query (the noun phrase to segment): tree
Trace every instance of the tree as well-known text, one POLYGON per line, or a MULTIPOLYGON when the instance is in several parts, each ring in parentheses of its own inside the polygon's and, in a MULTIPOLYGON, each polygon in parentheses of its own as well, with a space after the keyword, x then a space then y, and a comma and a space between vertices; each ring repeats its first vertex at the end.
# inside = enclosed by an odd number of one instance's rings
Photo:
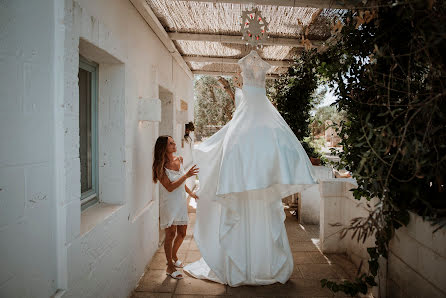
POLYGON ((367 287, 376 285, 375 280, 379 266, 378 257, 387 257, 389 244, 396 230, 410 221, 409 210, 438 224, 437 229, 444 227, 446 220, 445 184, 446 180, 446 88, 445 84, 446 72, 445 54, 446 48, 446 1, 429 1, 407 0, 398 1, 380 0, 372 10, 349 11, 337 22, 338 42, 319 55, 319 63, 314 65, 336 91, 338 108, 345 111, 347 119, 341 123, 342 129, 339 134, 343 148, 338 167, 351 171, 358 184, 358 188, 352 189, 355 199, 367 199, 378 198, 379 202, 367 217, 355 218, 343 232, 352 231, 359 241, 372 235, 376 236, 375 247, 369 247, 369 272, 358 277, 354 283, 345 282, 341 285, 324 279, 321 284, 336 292, 340 290, 355 296, 358 292, 366 293, 367 287))
POLYGON ((330 105, 326 106, 318 107, 313 117, 311 127, 313 135, 323 134, 328 127, 326 127, 325 122, 330 119, 331 121, 338 126, 342 120, 346 120, 345 116, 345 111, 338 111, 336 105, 330 105))
MULTIPOLYGON (((217 78, 209 76, 203 76, 195 79, 195 107, 194 111, 195 133, 197 140, 199 140, 203 137, 207 137, 213 134, 220 127, 224 126, 232 117, 235 108, 233 100, 227 90, 223 87, 222 87, 217 78), (215 129, 208 129, 214 127, 215 129)), ((233 89, 231 80, 225 80, 231 86, 231 90, 233 93, 233 89)))
POLYGON ((318 75, 314 66, 315 50, 307 52, 303 52, 300 57, 295 58, 294 63, 288 68, 288 72, 277 80, 272 86, 268 87, 267 91, 273 103, 298 139, 301 143, 309 157, 321 157, 314 147, 305 141, 310 135, 310 129, 311 117, 310 112, 314 107, 316 103, 320 102, 320 96, 316 91, 319 84, 318 79, 318 75))

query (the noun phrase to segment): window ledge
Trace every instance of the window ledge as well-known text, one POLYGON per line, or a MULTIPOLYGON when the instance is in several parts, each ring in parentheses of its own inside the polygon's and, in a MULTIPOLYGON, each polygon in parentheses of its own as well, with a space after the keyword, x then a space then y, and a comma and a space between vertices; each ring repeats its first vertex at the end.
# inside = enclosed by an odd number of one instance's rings
POLYGON ((81 216, 81 221, 80 232, 81 236, 87 233, 93 229, 96 225, 102 222, 107 218, 114 213, 124 205, 109 204, 105 203, 99 203, 92 206, 82 211, 81 216))

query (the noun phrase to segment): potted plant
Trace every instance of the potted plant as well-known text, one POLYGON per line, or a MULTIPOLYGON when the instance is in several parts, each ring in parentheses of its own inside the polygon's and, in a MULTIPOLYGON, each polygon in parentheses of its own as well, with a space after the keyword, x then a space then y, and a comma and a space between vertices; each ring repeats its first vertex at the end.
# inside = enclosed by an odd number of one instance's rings
POLYGON ((301 142, 301 143, 306 152, 309 157, 312 164, 317 166, 321 165, 321 161, 322 155, 320 152, 318 152, 316 148, 307 142, 305 141, 301 142))
POLYGON ((310 157, 310 162, 311 160, 312 165, 319 166, 321 163, 321 159, 316 157, 310 157))

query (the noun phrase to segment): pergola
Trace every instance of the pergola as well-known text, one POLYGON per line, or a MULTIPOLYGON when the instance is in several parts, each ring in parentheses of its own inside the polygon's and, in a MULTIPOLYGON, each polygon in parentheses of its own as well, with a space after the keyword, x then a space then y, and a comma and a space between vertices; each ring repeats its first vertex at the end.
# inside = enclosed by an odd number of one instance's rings
POLYGON ((308 40, 312 47, 318 48, 323 47, 330 42, 333 19, 344 13, 346 9, 361 6, 363 1, 303 0, 259 0, 253 1, 233 0, 130 0, 172 55, 191 78, 196 74, 221 75, 231 75, 240 70, 236 62, 251 51, 252 46, 245 43, 240 32, 242 11, 257 8, 269 23, 269 38, 258 51, 261 56, 273 66, 269 73, 268 77, 276 77, 286 70, 294 55, 302 51, 304 47, 303 39, 308 40))

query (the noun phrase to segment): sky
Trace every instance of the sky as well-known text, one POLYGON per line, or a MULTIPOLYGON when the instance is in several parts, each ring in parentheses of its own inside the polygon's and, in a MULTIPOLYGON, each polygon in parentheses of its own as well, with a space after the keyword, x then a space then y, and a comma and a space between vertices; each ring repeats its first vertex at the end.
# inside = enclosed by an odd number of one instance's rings
POLYGON ((322 102, 321 103, 318 107, 326 106, 332 104, 334 101, 335 103, 336 98, 332 90, 329 87, 329 92, 327 92, 322 102))
POLYGON ((310 113, 313 116, 318 108, 320 107, 327 106, 331 104, 336 101, 336 98, 332 89, 330 89, 327 85, 328 91, 327 93, 326 93, 324 98, 320 104, 316 106, 315 107, 310 113))

